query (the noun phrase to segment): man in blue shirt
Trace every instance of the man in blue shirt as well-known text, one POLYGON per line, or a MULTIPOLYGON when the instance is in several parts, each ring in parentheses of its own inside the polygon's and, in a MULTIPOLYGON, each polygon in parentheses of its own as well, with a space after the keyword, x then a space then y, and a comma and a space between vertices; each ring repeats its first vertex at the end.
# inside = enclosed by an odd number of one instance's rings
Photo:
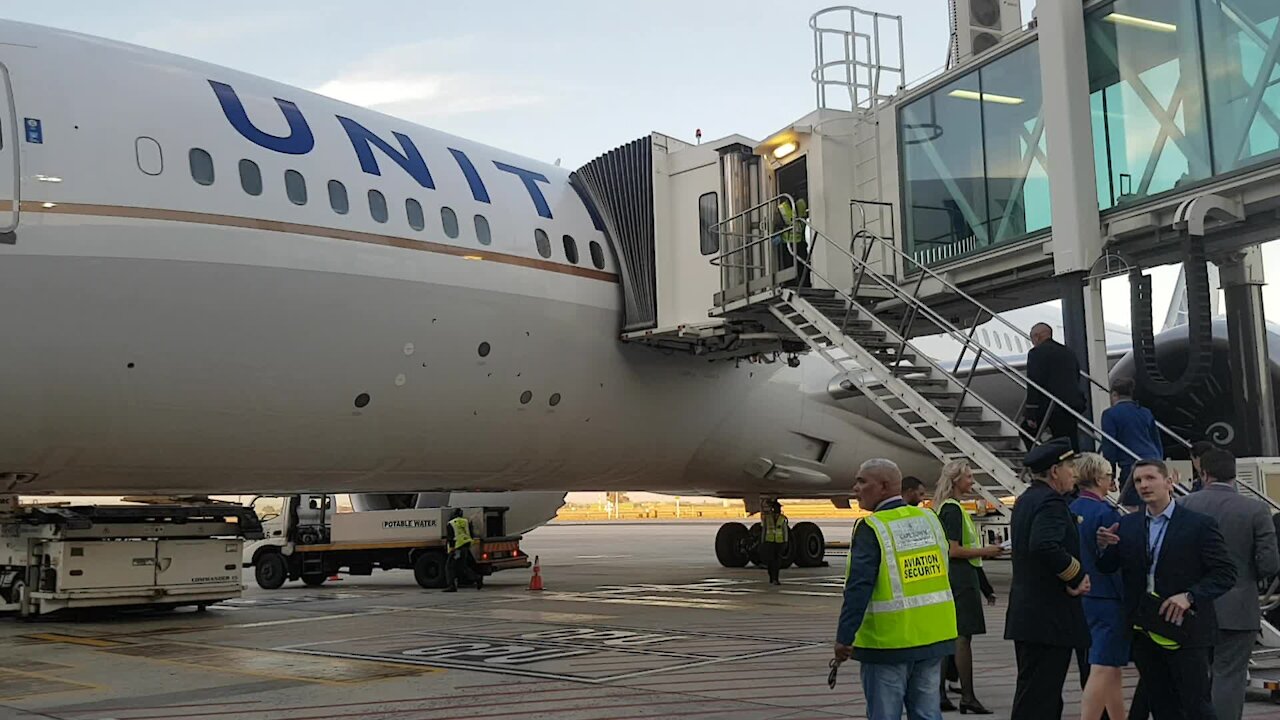
MULTIPOLYGON (((1119 378, 1112 382, 1111 391, 1112 407, 1102 413, 1102 431, 1141 458, 1163 459, 1164 451, 1159 431, 1151 411, 1138 405, 1134 399, 1136 384, 1132 378, 1119 378)), ((1102 453, 1107 460, 1119 466, 1120 474, 1118 481, 1121 487, 1121 504, 1130 508, 1135 508, 1143 504, 1131 480, 1135 458, 1104 437, 1102 445, 1102 453)))

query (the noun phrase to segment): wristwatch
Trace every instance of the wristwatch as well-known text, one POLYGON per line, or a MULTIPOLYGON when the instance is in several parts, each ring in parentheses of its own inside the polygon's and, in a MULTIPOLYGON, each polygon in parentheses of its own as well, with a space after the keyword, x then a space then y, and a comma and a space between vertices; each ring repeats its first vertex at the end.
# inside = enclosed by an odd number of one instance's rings
POLYGON ((1187 597, 1189 604, 1195 605, 1195 598, 1194 594, 1190 591, 1186 591, 1185 594, 1187 597))

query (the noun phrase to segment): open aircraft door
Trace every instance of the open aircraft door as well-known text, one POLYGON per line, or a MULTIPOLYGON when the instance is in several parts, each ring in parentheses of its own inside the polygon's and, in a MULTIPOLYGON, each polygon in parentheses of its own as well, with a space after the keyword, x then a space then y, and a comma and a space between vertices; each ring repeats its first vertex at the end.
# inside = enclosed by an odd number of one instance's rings
POLYGON ((19 126, 12 78, 7 66, 0 62, 0 114, 0 243, 13 244, 16 238, 15 234, 20 218, 20 138, 26 130, 19 126))

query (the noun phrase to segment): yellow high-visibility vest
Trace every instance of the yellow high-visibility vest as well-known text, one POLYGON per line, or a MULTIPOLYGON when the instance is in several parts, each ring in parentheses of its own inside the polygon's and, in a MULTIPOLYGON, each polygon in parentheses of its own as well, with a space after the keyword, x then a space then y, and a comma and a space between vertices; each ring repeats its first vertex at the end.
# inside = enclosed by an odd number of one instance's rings
MULTIPOLYGON (((952 498, 943 502, 942 507, 953 503, 958 509, 962 518, 962 540, 961 544, 963 547, 976 550, 982 547, 972 516, 964 508, 958 500, 952 498)), ((975 567, 982 567, 983 562, 981 557, 972 557, 968 559, 969 564, 975 567)), ((941 506, 937 512, 941 513, 941 506)))
POLYGON ((476 541, 470 535, 469 521, 464 517, 450 519, 448 525, 453 528, 454 534, 454 539, 452 544, 449 549, 453 551, 463 547, 468 547, 476 541))
POLYGON ((898 649, 930 645, 957 637, 955 609, 948 576, 949 543, 936 516, 930 511, 910 506, 875 512, 864 520, 874 531, 880 546, 881 561, 869 606, 854 639, 854 647, 870 649, 898 649))
POLYGON ((776 543, 786 543, 789 529, 786 517, 780 513, 766 512, 762 513, 763 536, 762 538, 763 542, 776 543))

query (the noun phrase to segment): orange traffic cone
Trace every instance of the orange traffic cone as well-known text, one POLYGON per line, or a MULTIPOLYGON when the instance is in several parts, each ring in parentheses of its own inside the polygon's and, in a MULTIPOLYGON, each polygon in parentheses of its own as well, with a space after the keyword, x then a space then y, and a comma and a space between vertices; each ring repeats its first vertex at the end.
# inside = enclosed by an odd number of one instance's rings
POLYGON ((535 560, 532 568, 533 574, 528 589, 530 591, 543 591, 543 581, 540 568, 540 557, 535 555, 535 560))

